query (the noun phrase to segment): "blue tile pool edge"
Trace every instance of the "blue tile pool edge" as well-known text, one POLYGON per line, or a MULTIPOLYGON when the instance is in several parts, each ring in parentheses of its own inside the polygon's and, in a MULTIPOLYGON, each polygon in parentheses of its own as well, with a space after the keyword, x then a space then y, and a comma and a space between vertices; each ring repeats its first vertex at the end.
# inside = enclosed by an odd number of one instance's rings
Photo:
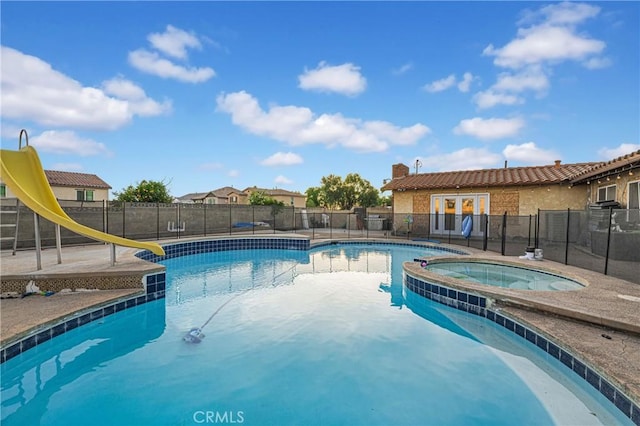
POLYGON ((297 238, 287 237, 270 237, 243 237, 227 238, 201 239, 183 242, 179 242, 163 245, 165 252, 165 256, 159 256, 147 250, 141 251, 134 255, 138 258, 155 263, 164 260, 189 255, 221 251, 234 250, 259 249, 278 249, 301 250, 308 250, 310 243, 308 237, 301 237, 297 238))
MULTIPOLYGON (((9 360, 40 344, 80 326, 123 310, 165 297, 166 283, 166 272, 160 272, 144 275, 145 293, 121 299, 98 307, 80 311, 71 317, 50 324, 42 328, 37 328, 18 340, 0 349, 0 364, 9 360)), ((203 239, 191 241, 179 242, 163 245, 165 256, 158 256, 148 250, 138 251, 135 256, 141 259, 155 263, 161 260, 195 254, 210 252, 243 249, 286 249, 309 250, 309 239, 305 237, 296 238, 272 236, 268 237, 250 237, 203 239)))
POLYGON ((601 375, 587 363, 562 348, 550 339, 541 335, 534 330, 503 314, 499 311, 491 309, 486 297, 452 288, 440 284, 430 283, 411 275, 404 270, 403 277, 403 286, 407 289, 420 296, 465 312, 482 317, 494 322, 528 341, 558 360, 581 378, 587 382, 610 401, 627 417, 631 419, 634 424, 640 426, 640 406, 636 403, 621 390, 601 375))
POLYGON ((160 299, 165 298, 166 280, 166 272, 161 272, 144 275, 144 293, 122 298, 74 313, 72 316, 48 324, 44 327, 35 329, 18 340, 9 344, 0 350, 0 364, 9 360, 40 344, 90 322, 98 320, 120 311, 160 299))

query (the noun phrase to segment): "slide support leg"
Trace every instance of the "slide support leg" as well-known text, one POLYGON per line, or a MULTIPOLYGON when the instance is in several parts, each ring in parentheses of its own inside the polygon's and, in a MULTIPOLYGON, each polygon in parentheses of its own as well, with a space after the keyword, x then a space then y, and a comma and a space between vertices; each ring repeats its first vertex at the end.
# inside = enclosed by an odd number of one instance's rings
POLYGON ((41 247, 39 219, 41 217, 36 213, 34 211, 34 226, 35 234, 36 254, 37 270, 42 270, 41 261, 41 247))

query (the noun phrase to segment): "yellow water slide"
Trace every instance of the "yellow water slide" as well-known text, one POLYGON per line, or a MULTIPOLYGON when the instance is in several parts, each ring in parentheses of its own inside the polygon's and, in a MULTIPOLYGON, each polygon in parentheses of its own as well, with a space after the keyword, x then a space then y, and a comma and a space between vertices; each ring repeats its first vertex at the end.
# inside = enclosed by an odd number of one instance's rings
POLYGON ((28 145, 16 151, 0 149, 0 177, 22 203, 39 215, 54 223, 86 237, 96 240, 121 246, 150 250, 157 255, 161 256, 165 254, 164 250, 159 244, 150 242, 142 242, 120 237, 102 232, 78 223, 68 216, 60 206, 49 184, 35 148, 28 145))

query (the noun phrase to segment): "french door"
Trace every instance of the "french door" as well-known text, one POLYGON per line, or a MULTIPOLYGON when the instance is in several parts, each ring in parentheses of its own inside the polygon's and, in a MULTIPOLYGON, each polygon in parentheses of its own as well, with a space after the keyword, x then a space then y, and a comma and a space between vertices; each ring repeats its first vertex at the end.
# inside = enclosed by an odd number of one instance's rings
POLYGON ((489 202, 489 194, 442 194, 442 195, 431 195, 431 233, 435 234, 462 233, 462 222, 466 216, 471 216, 474 222, 473 230, 471 235, 481 235, 480 216, 488 212, 489 202))

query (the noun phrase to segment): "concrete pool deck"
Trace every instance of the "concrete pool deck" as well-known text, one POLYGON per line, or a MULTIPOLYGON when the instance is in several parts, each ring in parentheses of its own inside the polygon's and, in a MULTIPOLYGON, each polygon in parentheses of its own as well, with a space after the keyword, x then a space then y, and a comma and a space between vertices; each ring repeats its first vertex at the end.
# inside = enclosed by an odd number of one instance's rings
MULTIPOLYGON (((458 246, 449 246, 470 253, 475 258, 506 260, 530 267, 555 271, 589 284, 585 289, 574 291, 549 292, 478 288, 471 284, 464 288, 480 292, 497 301, 496 306, 506 314, 548 335, 568 350, 588 362, 640 405, 640 285, 617 279, 594 272, 546 260, 531 261, 458 246)), ((42 270, 36 271, 36 256, 33 250, 17 252, 14 257, 10 251, 2 251, 0 257, 1 275, 26 278, 34 276, 67 277, 78 275, 102 276, 130 272, 141 274, 158 269, 158 265, 148 263, 135 257, 135 249, 118 247, 116 265, 110 265, 110 247, 105 245, 89 245, 62 248, 62 264, 58 264, 55 247, 42 251, 42 270)), ((2 347, 33 331, 82 311, 143 292, 141 288, 103 290, 82 290, 70 292, 59 292, 47 297, 38 295, 22 298, 0 299, 0 343, 2 347)), ((410 272, 421 273, 422 269, 417 263, 406 267, 410 272)), ((263 237, 280 237, 299 234, 270 234, 263 237)), ((160 242, 167 243, 203 239, 194 238, 160 242)), ((315 239, 312 244, 327 240, 315 239)), ((461 285, 452 281, 451 286, 461 285)), ((396 239, 384 239, 389 243, 396 239)), ((408 241, 397 239, 399 243, 408 241)))

